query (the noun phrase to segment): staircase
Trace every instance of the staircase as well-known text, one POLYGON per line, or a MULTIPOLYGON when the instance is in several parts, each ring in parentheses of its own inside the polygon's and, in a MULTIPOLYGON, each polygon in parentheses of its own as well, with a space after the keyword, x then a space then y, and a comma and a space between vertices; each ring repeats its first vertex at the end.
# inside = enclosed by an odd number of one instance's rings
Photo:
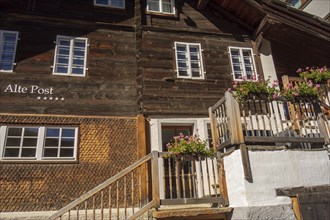
POLYGON ((207 215, 213 219, 222 219, 221 216, 230 211, 215 208, 211 208, 212 204, 216 207, 220 204, 224 204, 218 188, 219 184, 218 166, 216 158, 207 158, 202 161, 195 161, 188 163, 180 161, 173 162, 173 159, 166 159, 162 157, 162 153, 154 151, 134 163, 117 174, 83 195, 48 217, 47 220, 64 219, 101 219, 153 219, 153 215, 159 219, 167 218, 176 219, 175 216, 180 220, 180 211, 187 210, 184 212, 186 217, 190 215, 195 216, 207 215), (204 204, 204 211, 200 211, 201 204, 204 204), (186 205, 177 210, 177 205, 186 205), (166 172, 170 175, 170 179, 166 176, 166 172), (199 204, 196 208, 191 204, 199 204), (166 209, 159 209, 162 205, 166 209), (162 200, 160 197, 160 192, 162 192, 162 200), (205 204, 209 207, 205 209, 205 204))

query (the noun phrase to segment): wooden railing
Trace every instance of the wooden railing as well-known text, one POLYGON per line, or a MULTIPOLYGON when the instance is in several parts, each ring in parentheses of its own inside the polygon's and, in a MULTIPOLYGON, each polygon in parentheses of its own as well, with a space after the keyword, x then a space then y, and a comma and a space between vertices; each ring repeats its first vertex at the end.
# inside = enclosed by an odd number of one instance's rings
POLYGON ((175 159, 171 158, 161 158, 161 171, 162 177, 161 196, 160 205, 188 204, 209 203, 222 203, 222 198, 220 194, 219 183, 219 171, 216 157, 200 158, 199 159, 180 157, 175 159))
POLYGON ((269 144, 288 145, 292 147, 300 147, 304 148, 323 147, 324 144, 330 144, 329 139, 330 128, 329 119, 325 115, 323 111, 322 105, 319 101, 308 98, 303 98, 296 102, 270 101, 266 98, 255 96, 242 102, 237 102, 231 93, 226 92, 225 97, 221 99, 218 103, 209 109, 213 141, 222 150, 229 146, 244 144, 269 144), (294 114, 289 113, 294 112, 294 114))
POLYGON ((163 158, 161 153, 154 151, 88 192, 61 209, 48 218, 48 220, 61 219, 137 219, 149 210, 153 208, 158 208, 162 205, 185 204, 212 203, 221 203, 222 199, 218 188, 219 186, 218 166, 216 158, 202 158, 199 160, 184 160, 184 158, 168 159, 163 158), (159 195, 162 194, 162 199, 159 195))

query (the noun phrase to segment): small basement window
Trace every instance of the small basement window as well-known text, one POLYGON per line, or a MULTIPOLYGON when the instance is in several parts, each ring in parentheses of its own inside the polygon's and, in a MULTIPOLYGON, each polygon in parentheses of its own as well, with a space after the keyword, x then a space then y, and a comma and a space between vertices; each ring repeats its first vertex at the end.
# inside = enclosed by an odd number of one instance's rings
POLYGON ((94 5, 99 6, 109 7, 116 8, 124 9, 125 7, 125 0, 94 0, 94 5))
POLYGON ((0 160, 27 160, 31 161, 50 160, 56 160, 75 161, 77 157, 77 145, 78 127, 47 127, 25 126, 1 126, 0 129, 0 160))

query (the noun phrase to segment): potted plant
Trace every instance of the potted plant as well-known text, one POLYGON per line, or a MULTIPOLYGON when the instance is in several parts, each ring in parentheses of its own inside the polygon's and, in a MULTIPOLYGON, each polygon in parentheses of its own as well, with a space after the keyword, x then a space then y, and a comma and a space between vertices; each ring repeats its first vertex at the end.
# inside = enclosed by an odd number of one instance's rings
POLYGON ((242 81, 237 81, 233 82, 233 89, 228 89, 228 91, 235 91, 234 96, 234 97, 239 101, 250 99, 257 99, 255 98, 262 99, 273 100, 277 98, 278 92, 279 92, 277 88, 278 84, 278 82, 276 79, 270 86, 270 79, 264 81, 260 81, 248 80, 244 77, 242 81))
POLYGON ((302 82, 298 82, 294 85, 290 82, 286 87, 282 89, 280 95, 284 100, 293 102, 294 101, 298 101, 302 99, 306 99, 316 101, 319 94, 319 90, 320 86, 319 84, 314 84, 312 80, 307 81, 309 82, 304 81, 302 82))
POLYGON ((201 140, 198 135, 190 136, 185 136, 181 133, 180 132, 180 136, 174 137, 174 140, 172 140, 168 143, 166 145, 168 152, 162 157, 167 158, 175 158, 179 160, 202 160, 206 158, 207 157, 214 157, 215 155, 215 151, 213 148, 209 149, 208 144, 206 140, 201 140))
POLYGON ((315 83, 321 83, 326 84, 326 83, 330 78, 330 69, 329 71, 325 65, 324 67, 320 68, 311 67, 307 67, 303 69, 301 68, 297 70, 297 72, 301 78, 305 79, 305 81, 307 81, 311 80, 315 83))

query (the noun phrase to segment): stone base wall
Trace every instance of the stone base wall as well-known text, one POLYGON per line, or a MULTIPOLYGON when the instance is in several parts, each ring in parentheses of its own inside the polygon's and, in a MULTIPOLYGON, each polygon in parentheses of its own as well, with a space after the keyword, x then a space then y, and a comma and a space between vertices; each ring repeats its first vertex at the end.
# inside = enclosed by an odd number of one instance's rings
POLYGON ((40 115, 36 116, 26 115, 0 115, 0 125, 13 125, 52 126, 79 126, 78 162, 74 163, 59 162, 55 163, 39 163, 36 161, 25 163, 0 161, 0 184, 1 188, 0 199, 0 212, 48 211, 57 210, 122 170, 133 163, 138 159, 139 155, 137 131, 137 118, 133 117, 88 117, 58 116, 40 115))
POLYGON ((273 219, 280 220, 296 220, 293 210, 291 205, 276 205, 272 206, 263 206, 241 207, 235 207, 232 213, 232 216, 228 219, 233 220, 275 220, 273 219))

